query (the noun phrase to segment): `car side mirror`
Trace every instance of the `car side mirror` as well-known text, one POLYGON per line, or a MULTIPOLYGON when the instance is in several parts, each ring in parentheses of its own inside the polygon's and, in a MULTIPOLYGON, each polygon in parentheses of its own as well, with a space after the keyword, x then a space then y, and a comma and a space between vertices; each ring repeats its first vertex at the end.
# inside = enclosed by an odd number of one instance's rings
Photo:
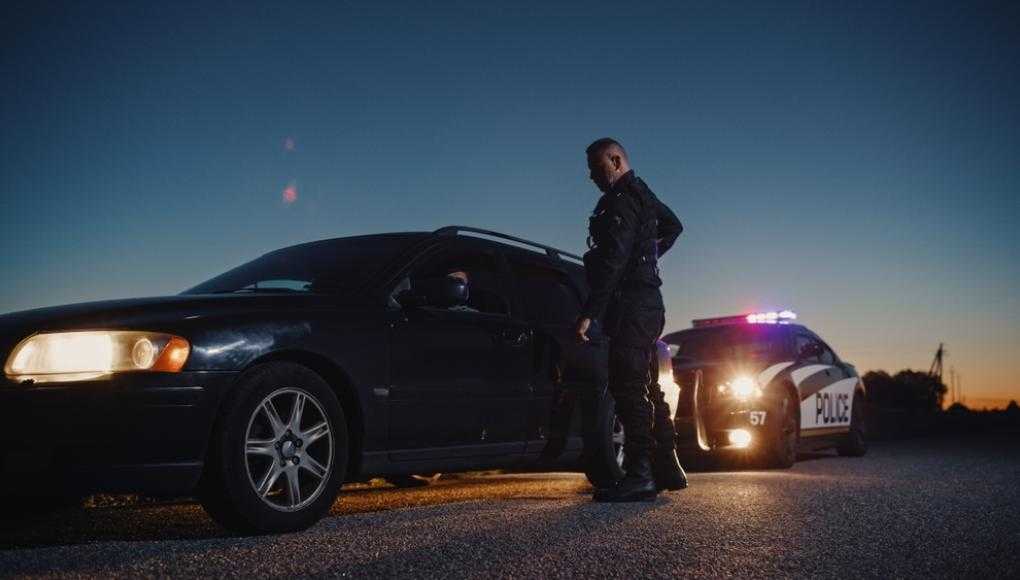
POLYGON ((412 289, 406 290, 397 295, 396 299, 402 306, 411 307, 431 306, 443 308, 466 304, 469 296, 468 284, 458 279, 450 276, 420 279, 415 281, 412 289))

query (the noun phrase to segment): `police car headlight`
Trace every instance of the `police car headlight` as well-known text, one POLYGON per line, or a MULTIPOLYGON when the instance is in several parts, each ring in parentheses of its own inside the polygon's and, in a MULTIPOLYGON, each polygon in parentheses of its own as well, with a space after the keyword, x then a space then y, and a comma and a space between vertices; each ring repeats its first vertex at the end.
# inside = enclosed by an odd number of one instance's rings
POLYGON ((761 391, 755 379, 749 376, 738 376, 732 380, 718 387, 719 393, 731 396, 740 400, 746 400, 757 397, 761 395, 761 391))
POLYGON ((751 433, 746 430, 740 429, 729 432, 728 437, 730 444, 738 448, 745 448, 751 445, 752 437, 751 433))
POLYGON ((132 331, 75 331, 36 334, 22 341, 7 358, 4 371, 8 378, 18 381, 31 380, 38 382, 89 380, 120 372, 137 371, 179 372, 186 361, 191 347, 185 339, 170 334, 132 331))

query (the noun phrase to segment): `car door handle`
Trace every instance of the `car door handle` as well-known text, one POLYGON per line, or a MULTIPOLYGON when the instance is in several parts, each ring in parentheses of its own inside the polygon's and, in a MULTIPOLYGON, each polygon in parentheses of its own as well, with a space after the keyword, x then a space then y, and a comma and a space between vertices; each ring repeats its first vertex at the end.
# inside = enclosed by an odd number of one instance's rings
POLYGON ((508 329, 501 332, 501 337, 504 344, 511 347, 519 347, 528 343, 530 339, 531 333, 527 330, 508 329))

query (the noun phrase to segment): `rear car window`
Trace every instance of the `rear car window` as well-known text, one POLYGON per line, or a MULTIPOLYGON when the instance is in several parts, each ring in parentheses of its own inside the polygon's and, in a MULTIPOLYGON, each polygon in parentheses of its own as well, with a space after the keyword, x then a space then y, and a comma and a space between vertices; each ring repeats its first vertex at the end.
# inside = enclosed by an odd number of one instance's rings
POLYGON ((524 310, 523 315, 525 319, 544 324, 572 324, 579 314, 581 306, 579 294, 573 287, 567 275, 555 269, 532 263, 513 262, 511 266, 518 290, 522 298, 524 310))

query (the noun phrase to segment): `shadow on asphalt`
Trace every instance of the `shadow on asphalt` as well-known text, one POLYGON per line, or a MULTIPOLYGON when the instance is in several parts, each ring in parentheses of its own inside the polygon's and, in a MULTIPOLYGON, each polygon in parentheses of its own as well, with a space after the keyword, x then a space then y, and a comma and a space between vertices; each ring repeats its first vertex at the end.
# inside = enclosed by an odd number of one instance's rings
MULTIPOLYGON (((178 500, 173 502, 55 510, 44 513, 3 513, 0 519, 0 550, 18 548, 43 547, 111 541, 157 541, 202 540, 240 537, 219 527, 196 502, 178 500)), ((534 485, 551 482, 552 475, 525 474, 478 476, 455 474, 430 485, 413 488, 399 488, 386 485, 352 484, 345 486, 327 517, 342 517, 357 514, 462 502, 507 499, 561 499, 575 496, 572 489, 568 496, 561 493, 547 495, 533 494, 534 485)))
MULTIPOLYGON (((163 503, 124 505, 58 510, 43 514, 4 514, 0 524, 0 550, 16 548, 53 546, 110 541, 154 541, 203 540, 238 537, 215 524, 197 503, 185 501, 163 503)), ((471 501, 510 500, 543 501, 551 502, 588 496, 592 490, 580 474, 517 473, 501 475, 454 474, 429 485, 412 488, 391 487, 385 484, 352 484, 345 486, 328 517, 342 517, 357 514, 471 501), (573 481, 568 488, 549 486, 553 490, 545 493, 546 484, 559 477, 573 481)), ((683 465, 688 472, 699 473, 756 471, 763 468, 744 458, 737 457, 683 465)), ((799 455, 798 461, 815 461, 838 458, 833 453, 808 453, 799 455)))
MULTIPOLYGON (((753 471, 784 471, 783 469, 766 466, 758 459, 753 456, 733 454, 728 456, 714 456, 680 459, 684 470, 689 473, 715 473, 753 471)), ((821 452, 798 452, 797 463, 822 460, 839 460, 839 456, 833 452, 819 451, 821 452)))
MULTIPOLYGON (((520 537, 537 539, 564 536, 597 537, 606 530, 618 527, 630 520, 642 520, 652 511, 668 508, 669 501, 661 498, 653 502, 636 504, 600 504, 588 502, 533 512, 523 525, 519 521, 515 523, 515 534, 520 537), (577 524, 579 514, 587 526, 579 532, 577 524)), ((485 531, 464 535, 381 556, 368 562, 358 563, 344 571, 351 577, 382 577, 407 574, 412 575, 418 570, 425 570, 434 565, 435 554, 456 553, 461 550, 474 550, 476 546, 484 546, 492 541, 492 531, 485 531)), ((553 499, 545 497, 528 497, 513 497, 512 500, 553 499)), ((507 546, 510 550, 516 546, 507 546)))
POLYGON ((10 519, 6 518, 0 530, 0 549, 50 546, 105 541, 129 540, 134 541, 171 540, 189 540, 231 537, 229 533, 215 524, 197 504, 185 504, 151 505, 66 509, 35 515, 26 514, 10 519))

